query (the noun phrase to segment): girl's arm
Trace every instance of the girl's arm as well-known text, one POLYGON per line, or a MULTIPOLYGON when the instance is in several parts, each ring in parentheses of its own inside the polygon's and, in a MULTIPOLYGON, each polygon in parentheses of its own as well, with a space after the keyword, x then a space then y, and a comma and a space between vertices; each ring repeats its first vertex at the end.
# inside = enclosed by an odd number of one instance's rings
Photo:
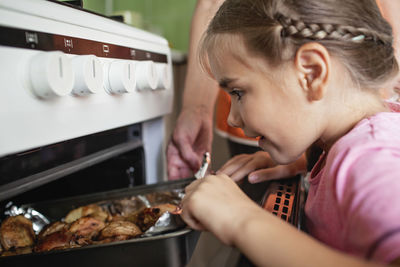
POLYGON ((254 263, 258 266, 350 266, 381 266, 334 250, 319 242, 268 212, 264 210, 246 196, 232 179, 224 174, 208 176, 192 183, 186 189, 186 195, 182 202, 182 217, 189 226, 195 229, 210 231, 226 244, 237 247, 254 263))
POLYGON ((299 231, 289 224, 276 217, 271 214, 260 209, 259 211, 242 217, 236 231, 241 234, 235 235, 232 243, 237 247, 250 259, 258 266, 306 266, 310 267, 315 266, 330 266, 334 267, 339 266, 343 267, 348 266, 354 267, 361 266, 383 266, 378 264, 366 261, 343 253, 335 250, 317 241, 304 233, 299 231))

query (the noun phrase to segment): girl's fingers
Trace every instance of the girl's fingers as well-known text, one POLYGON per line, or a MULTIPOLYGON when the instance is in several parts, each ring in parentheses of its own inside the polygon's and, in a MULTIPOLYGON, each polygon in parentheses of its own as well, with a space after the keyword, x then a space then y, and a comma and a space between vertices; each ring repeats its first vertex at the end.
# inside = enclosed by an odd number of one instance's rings
POLYGON ((305 156, 304 155, 297 160, 297 161, 287 165, 280 165, 266 169, 262 169, 257 171, 255 171, 249 174, 248 179, 250 183, 257 183, 269 180, 285 178, 306 172, 307 164, 305 156))
POLYGON ((195 230, 202 231, 206 230, 205 229, 201 223, 185 211, 184 207, 182 210, 181 217, 189 227, 195 230))
POLYGON ((217 174, 222 173, 226 174, 226 175, 230 176, 235 173, 235 172, 246 164, 250 161, 251 161, 252 157, 251 155, 243 154, 236 156, 226 162, 217 172, 217 174))
POLYGON ((224 173, 230 176, 235 182, 239 182, 244 178, 250 173, 258 169, 271 167, 276 165, 270 158, 269 153, 262 151, 260 151, 253 154, 246 154, 240 155, 234 158, 230 161, 225 164, 224 167, 218 172, 224 173))
POLYGON ((279 165, 274 167, 255 171, 249 174, 248 179, 250 183, 257 183, 265 181, 283 178, 290 176, 289 171, 287 165, 279 165))

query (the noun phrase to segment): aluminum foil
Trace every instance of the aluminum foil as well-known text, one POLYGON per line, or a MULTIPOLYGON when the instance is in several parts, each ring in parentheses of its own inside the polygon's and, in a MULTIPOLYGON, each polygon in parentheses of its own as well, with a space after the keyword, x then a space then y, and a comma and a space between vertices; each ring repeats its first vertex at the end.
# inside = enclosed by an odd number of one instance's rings
POLYGON ((7 216, 11 216, 24 215, 27 219, 31 220, 34 232, 38 235, 43 228, 43 227, 49 224, 50 220, 44 215, 30 207, 19 207, 15 205, 14 206, 12 202, 9 202, 6 206, 7 209, 5 210, 4 215, 7 216))
MULTIPOLYGON (((128 216, 144 208, 149 208, 157 205, 169 203, 170 204, 179 205, 184 196, 184 189, 174 189, 169 191, 149 193, 149 194, 136 195, 129 198, 117 199, 117 200, 94 203, 101 206, 112 214, 116 214, 124 216, 128 216)), ((167 211, 160 217, 158 219, 155 224, 143 233, 142 237, 152 236, 180 229, 186 227, 186 225, 179 215, 171 213, 167 211)))

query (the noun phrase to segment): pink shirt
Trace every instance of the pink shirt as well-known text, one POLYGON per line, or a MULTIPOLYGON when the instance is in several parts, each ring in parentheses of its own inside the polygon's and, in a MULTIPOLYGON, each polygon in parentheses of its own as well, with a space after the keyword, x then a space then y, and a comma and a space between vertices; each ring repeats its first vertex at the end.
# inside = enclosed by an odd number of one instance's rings
POLYGON ((332 147, 327 156, 325 165, 317 174, 318 166, 326 155, 322 155, 311 173, 310 187, 305 208, 307 229, 312 236, 324 243, 332 247, 351 254, 381 262, 388 263, 400 257, 400 113, 383 112, 361 121, 347 134, 338 140, 332 147))

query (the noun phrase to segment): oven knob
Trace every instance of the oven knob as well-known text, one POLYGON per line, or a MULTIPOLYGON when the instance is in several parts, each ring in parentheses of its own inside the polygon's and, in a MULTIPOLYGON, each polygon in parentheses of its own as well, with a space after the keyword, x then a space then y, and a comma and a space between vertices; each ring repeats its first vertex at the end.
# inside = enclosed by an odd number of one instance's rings
POLYGON ((51 52, 41 52, 31 58, 29 65, 29 74, 33 92, 38 96, 42 98, 53 98, 68 95, 72 90, 74 82, 74 74, 70 60, 64 53, 57 51, 51 52))
POLYGON ((136 84, 136 80, 135 65, 132 61, 124 60, 116 60, 105 66, 104 70, 105 74, 105 87, 106 91, 112 94, 119 94, 128 93, 134 91, 136 84))
POLYGON ((154 61, 138 61, 136 62, 137 82, 137 89, 140 90, 149 90, 149 89, 153 90, 157 88, 158 80, 158 76, 154 61))
POLYGON ((156 68, 158 76, 158 80, 157 89, 170 89, 171 79, 168 66, 169 65, 162 63, 157 63, 156 66, 156 68))
POLYGON ((78 95, 82 96, 97 93, 102 89, 103 85, 103 69, 101 61, 97 57, 93 55, 87 55, 83 56, 77 56, 72 59, 72 63, 75 75, 75 80, 72 93, 78 95))

